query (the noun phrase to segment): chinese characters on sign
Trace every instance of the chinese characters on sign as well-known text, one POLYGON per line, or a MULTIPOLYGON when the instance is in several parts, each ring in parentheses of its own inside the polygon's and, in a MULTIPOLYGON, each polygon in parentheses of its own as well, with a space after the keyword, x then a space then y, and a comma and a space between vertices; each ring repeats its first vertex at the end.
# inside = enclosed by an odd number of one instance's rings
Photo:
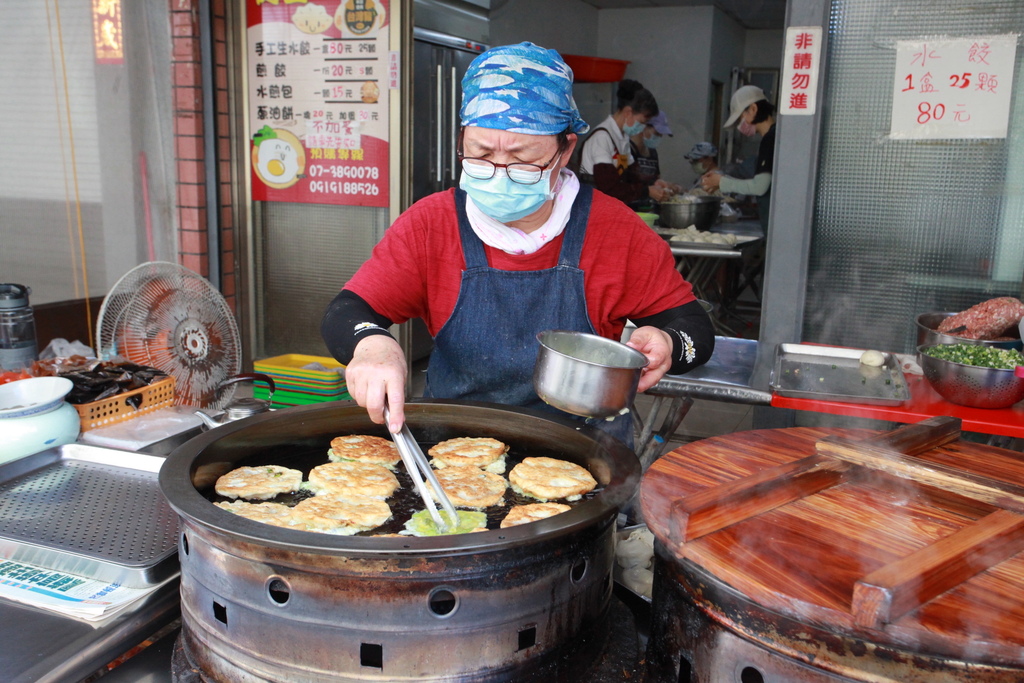
POLYGON ((795 115, 814 115, 816 108, 822 37, 822 27, 791 27, 787 29, 782 78, 778 107, 780 114, 795 115))
POLYGON ((389 43, 388 0, 248 0, 248 31, 249 113, 251 130, 252 192, 253 200, 385 207, 389 206, 388 92, 397 86, 389 43))
POLYGON ((1007 35, 947 40, 921 41, 901 41, 896 44, 896 59, 890 136, 894 138, 916 139, 967 138, 1006 138, 1016 51, 1016 35, 1007 35))
POLYGON ((94 50, 96 64, 122 64, 124 56, 122 37, 121 4, 120 0, 92 0, 92 11, 94 34, 94 50))

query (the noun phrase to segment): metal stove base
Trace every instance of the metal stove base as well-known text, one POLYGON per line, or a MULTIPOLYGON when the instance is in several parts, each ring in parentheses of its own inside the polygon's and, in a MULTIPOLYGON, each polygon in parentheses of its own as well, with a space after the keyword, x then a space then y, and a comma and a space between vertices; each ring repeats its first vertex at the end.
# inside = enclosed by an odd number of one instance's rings
MULTIPOLYGON (((602 624, 565 653, 533 671, 526 677, 508 678, 516 683, 549 682, 556 681, 568 683, 617 683, 640 680, 643 650, 640 644, 646 631, 646 616, 642 610, 636 614, 621 600, 613 596, 602 624), (580 663, 579 652, 595 652, 596 656, 587 659, 586 663, 580 663)), ((179 634, 175 642, 171 660, 171 680, 175 683, 221 683, 209 677, 194 664, 183 636, 179 634)))
POLYGON ((877 683, 881 682, 918 683, 1021 683, 1024 679, 1024 668, 961 661, 918 651, 911 651, 834 632, 765 609, 688 561, 666 561, 659 555, 655 560, 654 596, 643 683, 877 683))

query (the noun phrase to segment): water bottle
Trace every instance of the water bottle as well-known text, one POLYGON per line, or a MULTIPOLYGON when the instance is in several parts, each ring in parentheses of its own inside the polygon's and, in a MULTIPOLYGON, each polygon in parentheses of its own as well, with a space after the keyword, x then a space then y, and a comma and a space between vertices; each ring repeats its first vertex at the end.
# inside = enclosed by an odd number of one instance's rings
POLYGON ((11 371, 28 368, 38 356, 33 310, 29 305, 28 296, 31 290, 23 285, 8 283, 0 283, 0 369, 11 371))

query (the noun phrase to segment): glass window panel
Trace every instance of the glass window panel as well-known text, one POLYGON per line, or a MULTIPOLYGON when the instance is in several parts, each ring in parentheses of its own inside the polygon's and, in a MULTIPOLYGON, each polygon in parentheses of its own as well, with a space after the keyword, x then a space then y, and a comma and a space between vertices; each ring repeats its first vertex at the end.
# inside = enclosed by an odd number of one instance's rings
MULTIPOLYGON (((153 256, 160 260, 178 260, 175 241, 174 130, 170 92, 171 60, 168 2, 153 0, 120 2, 124 56, 118 63, 99 63, 94 47, 93 0, 0 2, 0 84, 0 121, 4 121, 0 160, 0 279, 32 287, 32 305, 104 295, 122 274, 153 256), (148 192, 150 212, 145 212, 144 190, 148 192)), ((101 8, 118 3, 98 2, 101 8)))
POLYGON ((1020 125, 1023 50, 1018 44, 1008 138, 1004 139, 888 140, 897 41, 939 36, 965 37, 1024 32, 1024 3, 1008 0, 963 3, 958 0, 837 0, 832 5, 820 162, 805 310, 804 341, 909 352, 916 350, 915 318, 919 313, 942 310, 957 311, 995 296, 1020 296, 1024 257, 1024 206, 1021 199, 1024 168, 1024 126, 1020 125))

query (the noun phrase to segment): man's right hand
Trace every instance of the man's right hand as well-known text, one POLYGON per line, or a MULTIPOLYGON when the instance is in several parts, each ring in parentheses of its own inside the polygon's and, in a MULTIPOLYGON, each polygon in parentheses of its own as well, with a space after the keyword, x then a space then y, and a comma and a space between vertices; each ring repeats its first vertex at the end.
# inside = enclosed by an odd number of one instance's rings
POLYGON ((345 374, 348 392, 359 405, 366 408, 371 420, 379 425, 384 423, 383 411, 386 397, 392 422, 387 425, 390 432, 398 432, 404 422, 405 387, 407 376, 407 362, 399 343, 389 336, 377 334, 365 338, 356 345, 352 360, 347 366, 345 374))

